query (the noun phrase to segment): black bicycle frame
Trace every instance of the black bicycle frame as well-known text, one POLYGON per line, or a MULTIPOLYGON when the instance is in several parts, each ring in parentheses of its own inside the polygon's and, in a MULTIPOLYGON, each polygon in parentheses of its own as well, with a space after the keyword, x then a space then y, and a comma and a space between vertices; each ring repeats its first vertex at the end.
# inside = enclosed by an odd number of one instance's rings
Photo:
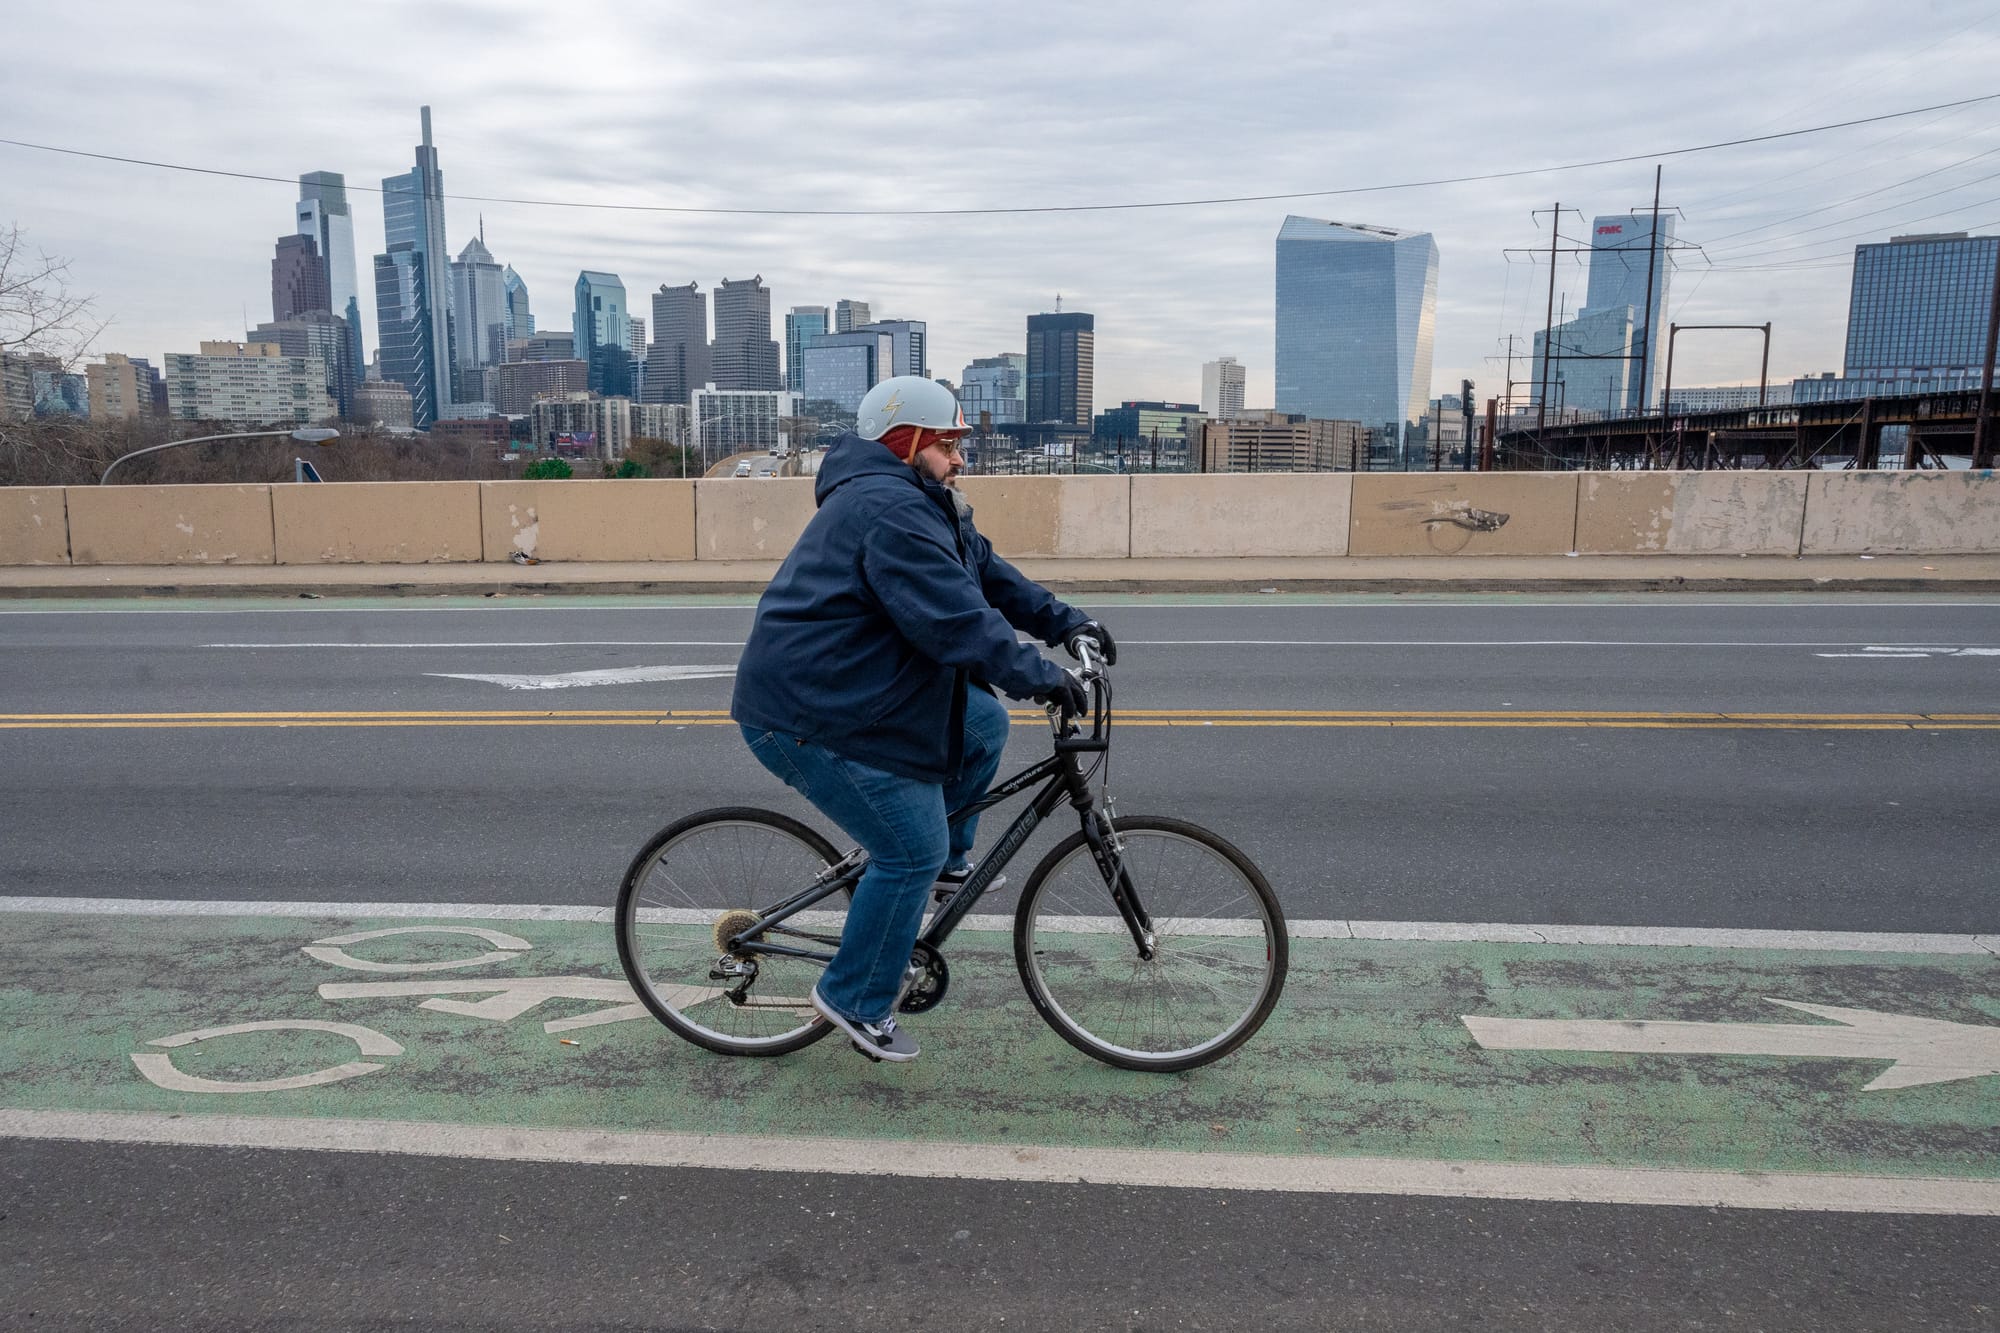
MULTIPOLYGON (((1144 912, 1116 845, 1105 834, 1090 788, 1077 760, 1078 754, 1108 751, 1106 719, 1100 707, 1091 734, 1057 734, 1054 754, 989 790, 984 797, 948 815, 950 824, 978 814, 1046 780, 1042 787, 973 870, 965 883, 943 904, 919 939, 935 949, 942 946, 994 879, 1037 829, 1065 800, 1078 811, 1082 830, 1141 958, 1151 960, 1154 943, 1150 919, 1144 912)), ((808 932, 784 929, 782 923, 835 893, 854 887, 866 867, 866 856, 857 850, 823 872, 812 886, 775 907, 729 940, 730 949, 832 962, 832 953, 774 943, 757 937, 770 930, 817 942, 830 942, 808 932)))

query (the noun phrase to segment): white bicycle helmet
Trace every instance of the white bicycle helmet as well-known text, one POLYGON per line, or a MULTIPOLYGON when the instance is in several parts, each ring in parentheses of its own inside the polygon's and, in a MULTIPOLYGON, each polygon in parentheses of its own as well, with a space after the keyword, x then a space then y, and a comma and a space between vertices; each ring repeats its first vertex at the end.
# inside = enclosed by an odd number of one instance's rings
POLYGON ((935 381, 918 376, 898 376, 881 381, 865 395, 858 407, 856 433, 866 440, 879 441, 893 427, 907 425, 937 431, 965 431, 969 429, 957 399, 948 389, 935 381))

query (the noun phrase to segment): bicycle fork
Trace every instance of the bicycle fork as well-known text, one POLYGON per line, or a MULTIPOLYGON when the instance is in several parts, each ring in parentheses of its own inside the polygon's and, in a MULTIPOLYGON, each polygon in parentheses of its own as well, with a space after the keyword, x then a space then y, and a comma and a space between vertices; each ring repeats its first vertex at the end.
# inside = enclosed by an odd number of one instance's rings
POLYGON ((1100 808, 1086 798, 1077 807, 1083 815, 1083 831, 1093 857, 1131 936, 1140 959, 1149 962, 1156 956, 1157 939, 1152 921, 1144 909, 1131 876, 1123 860, 1123 846, 1108 808, 1100 808))

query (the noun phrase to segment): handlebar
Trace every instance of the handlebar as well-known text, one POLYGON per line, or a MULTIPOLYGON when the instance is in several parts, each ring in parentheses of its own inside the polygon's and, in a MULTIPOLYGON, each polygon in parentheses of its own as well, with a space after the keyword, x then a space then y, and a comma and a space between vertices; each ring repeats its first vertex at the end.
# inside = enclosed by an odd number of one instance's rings
POLYGON ((1078 637, 1069 645, 1079 662, 1078 674, 1089 690, 1092 704, 1089 717, 1091 724, 1088 741, 1078 741, 1080 717, 1072 717, 1052 702, 1048 708, 1052 730, 1060 748, 1066 744, 1079 748, 1102 749, 1107 745, 1111 692, 1106 665, 1095 641, 1087 637, 1078 637))

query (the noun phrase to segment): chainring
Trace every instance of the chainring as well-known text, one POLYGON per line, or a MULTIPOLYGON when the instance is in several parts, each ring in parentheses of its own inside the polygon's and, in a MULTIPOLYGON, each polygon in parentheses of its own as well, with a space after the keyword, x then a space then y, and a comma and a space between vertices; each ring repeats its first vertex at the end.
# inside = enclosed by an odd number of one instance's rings
POLYGON ((913 947, 909 971, 913 975, 897 1005, 897 1011, 908 1014, 922 1013, 936 1006, 945 997, 949 983, 949 969, 943 956, 934 946, 920 940, 913 947))

